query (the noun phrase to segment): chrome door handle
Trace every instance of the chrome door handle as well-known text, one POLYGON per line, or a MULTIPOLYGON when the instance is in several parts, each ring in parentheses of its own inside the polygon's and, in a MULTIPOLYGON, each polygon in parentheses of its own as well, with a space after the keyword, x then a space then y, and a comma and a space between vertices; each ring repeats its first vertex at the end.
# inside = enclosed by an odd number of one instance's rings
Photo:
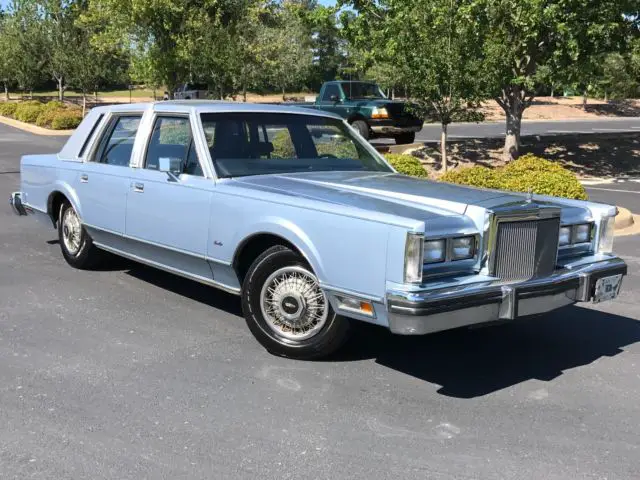
POLYGON ((83 183, 87 183, 88 181, 88 175, 86 174, 82 174, 80 177, 80 182, 83 183))
POLYGON ((137 192, 141 193, 144 192, 144 184, 142 183, 135 183, 134 186, 134 191, 137 192))

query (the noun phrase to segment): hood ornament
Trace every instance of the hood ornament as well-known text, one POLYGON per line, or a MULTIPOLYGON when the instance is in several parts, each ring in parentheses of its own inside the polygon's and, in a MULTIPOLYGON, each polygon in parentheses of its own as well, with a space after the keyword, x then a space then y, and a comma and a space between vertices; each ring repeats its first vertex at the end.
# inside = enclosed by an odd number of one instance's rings
POLYGON ((533 202, 533 196, 532 189, 533 188, 529 187, 526 198, 526 203, 530 203, 529 204, 533 202))

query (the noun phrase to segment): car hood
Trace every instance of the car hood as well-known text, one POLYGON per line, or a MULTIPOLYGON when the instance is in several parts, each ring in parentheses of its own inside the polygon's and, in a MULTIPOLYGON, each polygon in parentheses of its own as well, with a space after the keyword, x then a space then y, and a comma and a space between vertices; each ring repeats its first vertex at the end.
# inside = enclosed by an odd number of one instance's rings
POLYGON ((463 215, 470 205, 486 208, 513 202, 522 202, 524 196, 504 192, 473 188, 450 184, 419 179, 399 174, 379 172, 307 172, 299 173, 236 178, 234 182, 257 189, 276 192, 289 197, 299 197, 371 211, 422 220, 436 216, 463 215))

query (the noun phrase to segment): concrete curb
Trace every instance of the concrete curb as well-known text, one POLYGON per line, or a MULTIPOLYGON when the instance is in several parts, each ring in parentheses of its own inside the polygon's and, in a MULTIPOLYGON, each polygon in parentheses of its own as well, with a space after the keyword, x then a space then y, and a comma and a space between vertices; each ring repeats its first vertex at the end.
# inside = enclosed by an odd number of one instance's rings
POLYGON ((68 136, 72 134, 74 130, 52 130, 40 127, 3 116, 0 116, 0 123, 34 134, 38 135, 47 136, 68 136))

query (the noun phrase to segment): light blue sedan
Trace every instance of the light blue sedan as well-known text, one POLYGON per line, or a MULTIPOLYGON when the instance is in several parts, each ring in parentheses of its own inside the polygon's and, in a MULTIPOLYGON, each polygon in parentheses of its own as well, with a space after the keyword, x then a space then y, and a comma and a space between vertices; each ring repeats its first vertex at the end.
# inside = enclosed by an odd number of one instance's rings
POLYGON ((398 334, 421 334, 494 321, 509 321, 578 302, 611 300, 618 294, 627 265, 612 253, 615 207, 592 203, 471 188, 416 179, 399 174, 343 120, 331 114, 300 108, 229 103, 182 101, 94 108, 58 154, 24 156, 21 161, 21 191, 13 193, 10 201, 17 215, 36 214, 57 228, 63 257, 75 268, 90 268, 111 252, 241 296, 244 317, 256 339, 271 352, 300 359, 326 356, 344 344, 353 319, 383 326, 398 334))

